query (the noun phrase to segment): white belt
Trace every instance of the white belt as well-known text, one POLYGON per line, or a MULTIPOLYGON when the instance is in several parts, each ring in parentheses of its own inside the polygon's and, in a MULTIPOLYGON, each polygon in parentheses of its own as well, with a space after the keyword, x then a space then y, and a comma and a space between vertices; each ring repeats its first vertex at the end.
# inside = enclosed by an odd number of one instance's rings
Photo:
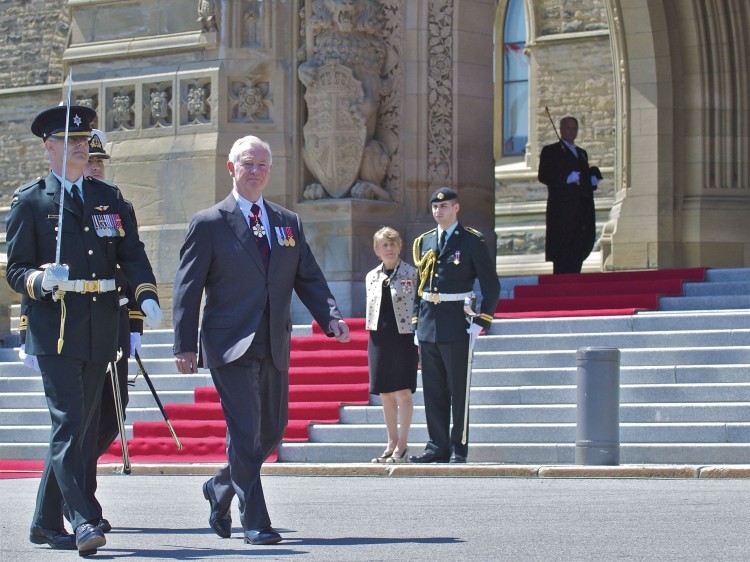
POLYGON ((113 291, 116 289, 116 282, 114 279, 86 280, 78 279, 65 281, 59 283, 59 289, 63 291, 75 292, 83 294, 88 293, 101 293, 113 291))
POLYGON ((429 293, 427 299, 430 303, 434 304, 438 304, 442 302, 446 302, 463 301, 465 298, 470 296, 472 292, 466 292, 464 293, 454 293, 450 294, 442 293, 429 293))

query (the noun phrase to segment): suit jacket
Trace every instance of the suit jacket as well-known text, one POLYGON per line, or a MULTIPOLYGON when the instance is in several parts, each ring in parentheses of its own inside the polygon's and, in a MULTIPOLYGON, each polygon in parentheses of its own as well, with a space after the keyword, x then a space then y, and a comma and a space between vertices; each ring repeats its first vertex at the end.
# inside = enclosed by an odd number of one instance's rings
POLYGON ((281 372, 289 369, 291 330, 291 297, 294 290, 324 331, 330 335, 329 321, 342 318, 324 277, 306 241, 300 219, 297 214, 264 199, 265 209, 270 223, 272 244, 268 272, 264 267, 252 233, 234 197, 231 193, 226 199, 211 208, 200 211, 192 218, 180 254, 180 261, 174 284, 173 320, 175 333, 174 353, 198 351, 200 304, 205 289, 205 302, 200 330, 200 357, 202 366, 213 368, 232 362, 245 354, 257 329, 267 302, 270 308, 270 344, 274 364, 281 372), (283 245, 277 227, 293 244, 283 245))
MULTIPOLYGON (((115 279, 117 263, 135 288, 138 304, 148 299, 158 300, 153 272, 128 209, 118 188, 111 183, 84 177, 83 184, 84 211, 82 215, 68 197, 64 198, 64 214, 60 262, 69 265, 69 279, 115 279), (119 220, 119 227, 103 231, 101 225, 117 225, 119 220)), ((56 177, 51 173, 44 181, 42 177, 19 188, 14 194, 7 220, 8 259, 7 280, 13 289, 25 296, 28 325, 26 337, 26 352, 31 355, 57 355, 57 341, 60 335, 61 304, 41 289, 42 272, 40 266, 55 260, 61 186, 56 177)), ((109 362, 114 360, 118 346, 119 298, 116 290, 104 293, 65 293, 66 316, 62 354, 86 361, 109 362)))
MULTIPOLYGON (((417 269, 400 259, 397 271, 389 285, 393 307, 399 334, 413 333, 414 329, 411 319, 418 281, 417 269)), ((388 277, 384 273, 382 263, 366 275, 366 330, 377 330, 383 292, 382 287, 384 280, 388 277)))
POLYGON ((556 261, 561 250, 568 248, 571 242, 575 244, 582 262, 589 255, 594 245, 596 232, 595 223, 595 211, 593 193, 596 187, 591 184, 592 169, 589 167, 587 151, 579 147, 580 156, 576 155, 561 141, 542 148, 538 172, 538 180, 548 187, 548 196, 546 214, 546 230, 545 249, 547 261, 556 261), (580 184, 568 184, 567 179, 572 171, 580 171, 580 184))
POLYGON ((441 252, 438 248, 437 229, 433 229, 418 237, 414 243, 414 262, 423 262, 419 269, 420 279, 426 279, 422 294, 417 294, 412 322, 417 325, 418 340, 430 342, 452 342, 466 336, 467 324, 463 300, 434 304, 429 301, 429 293, 466 293, 472 291, 475 279, 479 281, 482 297, 481 307, 474 322, 487 329, 491 324, 500 294, 500 286, 494 263, 482 234, 475 230, 458 224, 441 252), (435 256, 434 262, 424 258, 431 250, 435 256))

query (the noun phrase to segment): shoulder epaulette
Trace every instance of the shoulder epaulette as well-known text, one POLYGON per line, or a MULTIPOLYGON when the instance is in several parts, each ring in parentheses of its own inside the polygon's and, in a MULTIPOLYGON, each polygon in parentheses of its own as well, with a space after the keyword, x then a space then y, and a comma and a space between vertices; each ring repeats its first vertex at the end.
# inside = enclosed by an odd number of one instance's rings
POLYGON ((37 178, 19 187, 15 190, 14 194, 18 193, 23 192, 41 183, 44 181, 42 177, 37 177, 37 178))
POLYGON ((422 234, 416 238, 413 244, 413 260, 416 266, 420 259, 419 250, 420 244, 423 237, 437 230, 437 227, 422 234))
POLYGON ((86 176, 86 179, 91 182, 97 183, 111 188, 115 190, 119 191, 119 188, 113 183, 109 181, 92 177, 93 176, 86 176))
POLYGON ((480 238, 484 238, 484 235, 479 231, 473 228, 469 227, 464 227, 465 230, 471 233, 480 238))

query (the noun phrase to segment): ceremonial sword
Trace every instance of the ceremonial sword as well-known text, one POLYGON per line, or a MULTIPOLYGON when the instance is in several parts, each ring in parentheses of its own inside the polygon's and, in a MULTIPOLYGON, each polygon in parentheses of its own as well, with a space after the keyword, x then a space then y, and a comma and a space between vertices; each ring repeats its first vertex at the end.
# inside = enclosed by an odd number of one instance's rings
MULTIPOLYGON (((466 446, 468 437, 468 425, 469 415, 471 378, 473 361, 473 347, 470 334, 468 354, 465 401, 465 413, 464 418, 462 439, 461 443, 466 446)), ((476 305, 476 296, 473 292, 468 296, 464 298, 464 312, 471 327, 477 314, 474 309, 476 305)))
POLYGON ((131 473, 131 466, 129 458, 129 454, 126 431, 124 421, 124 412, 120 390, 116 364, 122 355, 122 351, 118 350, 116 360, 110 363, 107 370, 110 372, 117 423, 120 437, 123 462, 123 473, 127 475, 131 473))
POLYGON ((134 351, 134 357, 138 365, 139 373, 143 375, 160 410, 172 437, 176 444, 178 451, 182 449, 182 445, 177 435, 176 434, 172 425, 153 384, 143 364, 138 352, 134 351))

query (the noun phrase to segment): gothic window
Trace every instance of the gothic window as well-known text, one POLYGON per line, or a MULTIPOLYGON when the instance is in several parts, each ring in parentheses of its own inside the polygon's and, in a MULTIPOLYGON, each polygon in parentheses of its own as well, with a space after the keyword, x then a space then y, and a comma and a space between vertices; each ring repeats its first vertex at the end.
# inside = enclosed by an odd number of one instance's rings
POLYGON ((525 53, 526 39, 526 19, 523 0, 508 0, 503 26, 502 49, 502 77, 503 83, 502 94, 503 98, 502 117, 502 157, 524 155, 528 139, 529 123, 529 69, 528 58, 525 53))

